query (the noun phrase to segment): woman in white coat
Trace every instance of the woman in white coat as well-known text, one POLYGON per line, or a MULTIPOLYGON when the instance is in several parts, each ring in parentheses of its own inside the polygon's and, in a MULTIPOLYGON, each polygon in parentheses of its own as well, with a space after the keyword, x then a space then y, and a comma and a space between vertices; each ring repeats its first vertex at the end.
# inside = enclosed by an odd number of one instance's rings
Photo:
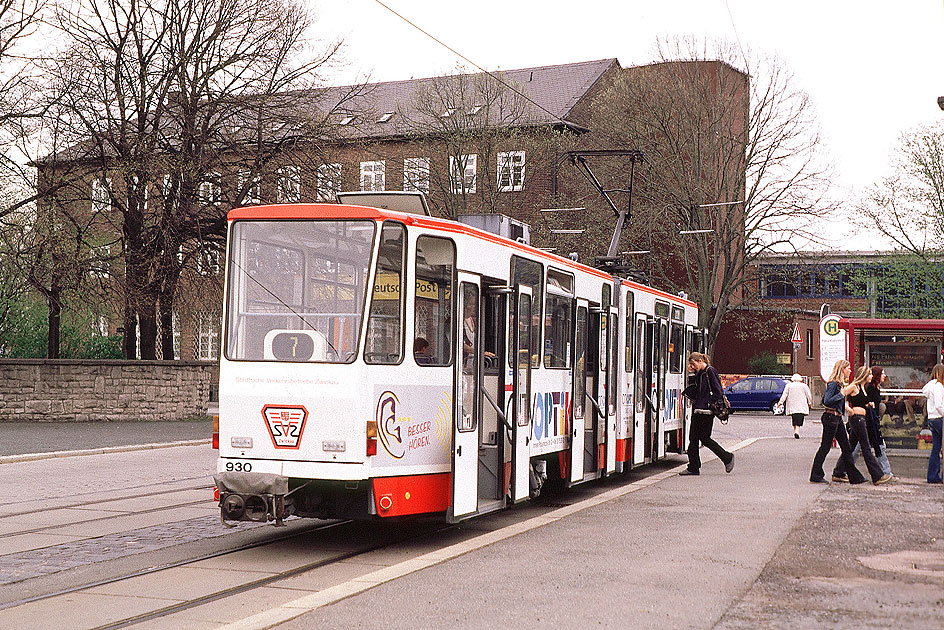
POLYGON ((792 422, 795 438, 799 440, 798 428, 803 425, 805 416, 809 414, 812 397, 809 387, 804 383, 801 375, 797 374, 793 374, 790 381, 785 387, 779 402, 784 405, 784 413, 792 417, 792 422))

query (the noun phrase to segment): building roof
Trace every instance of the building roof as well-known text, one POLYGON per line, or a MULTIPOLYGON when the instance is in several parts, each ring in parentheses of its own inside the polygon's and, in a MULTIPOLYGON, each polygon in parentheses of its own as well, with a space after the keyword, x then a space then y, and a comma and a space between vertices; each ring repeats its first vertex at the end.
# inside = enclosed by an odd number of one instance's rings
MULTIPOLYGON (((456 112, 471 117, 477 116, 476 125, 482 127, 527 127, 551 125, 564 127, 580 133, 588 130, 570 118, 576 106, 611 68, 620 69, 618 59, 610 59, 482 73, 466 74, 354 85, 326 87, 280 94, 269 109, 277 112, 272 119, 285 119, 285 124, 271 124, 269 132, 273 138, 305 135, 307 129, 331 127, 329 137, 341 140, 364 140, 418 135, 416 96, 425 92, 448 101, 450 85, 473 85, 484 77, 491 77, 491 90, 513 96, 520 110, 511 120, 505 107, 484 108, 479 112, 456 112), (495 90, 496 81, 502 82, 506 88, 495 90)), ((225 127, 243 130, 231 132, 230 140, 238 141, 242 135, 250 142, 256 137, 253 127, 258 115, 258 102, 246 98, 229 118, 225 127), (246 118, 244 126, 239 124, 242 118, 246 118)), ((38 160, 37 164, 101 159, 102 147, 87 140, 56 151, 38 160)), ((172 114, 161 125, 168 142, 173 145, 172 114)), ((460 97, 470 109, 476 105, 474 89, 460 97)), ((106 146, 105 155, 115 154, 106 146)))
MULTIPOLYGON (((344 134, 348 139, 413 135, 417 113, 416 100, 418 94, 429 93, 445 101, 449 101, 448 85, 469 85, 487 75, 476 73, 376 83, 359 86, 342 86, 325 88, 318 99, 326 105, 340 103, 336 117, 338 122, 353 114, 354 120, 345 125, 349 130, 344 134), (385 114, 393 114, 381 122, 385 114)), ((618 60, 611 58, 602 60, 491 72, 489 76, 501 81, 507 88, 506 93, 517 92, 522 96, 519 101, 523 110, 510 125, 508 119, 502 119, 503 112, 493 111, 489 123, 502 127, 560 125, 579 131, 587 131, 570 118, 575 107, 609 69, 620 68, 618 60)), ((466 106, 481 105, 474 101, 474 96, 465 94, 466 106)))

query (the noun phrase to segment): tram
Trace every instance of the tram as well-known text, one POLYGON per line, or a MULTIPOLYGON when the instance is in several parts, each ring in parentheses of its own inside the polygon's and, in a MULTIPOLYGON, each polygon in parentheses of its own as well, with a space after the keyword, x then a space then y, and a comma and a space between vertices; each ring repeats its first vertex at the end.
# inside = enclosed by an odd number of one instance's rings
POLYGON ((703 349, 703 334, 697 328, 696 303, 462 223, 430 217, 424 201, 399 193, 364 203, 270 205, 230 210, 218 418, 213 441, 219 452, 215 487, 223 521, 282 521, 290 515, 320 518, 386 518, 435 513, 451 523, 536 497, 544 483, 571 486, 622 472, 684 450, 690 410, 684 396, 687 352, 703 349))

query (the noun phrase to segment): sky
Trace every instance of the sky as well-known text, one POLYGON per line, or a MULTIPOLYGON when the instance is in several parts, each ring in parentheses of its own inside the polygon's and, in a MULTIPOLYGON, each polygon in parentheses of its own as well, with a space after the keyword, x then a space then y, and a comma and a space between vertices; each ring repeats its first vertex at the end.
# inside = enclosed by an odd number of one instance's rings
MULTIPOLYGON (((661 37, 692 36, 710 41, 725 40, 760 54, 777 54, 794 74, 793 85, 809 94, 823 133, 824 147, 836 170, 833 192, 847 199, 889 172, 889 158, 902 132, 944 119, 936 100, 944 91, 944 0, 901 0, 897 2, 865 2, 861 0, 794 0, 788 3, 765 0, 584 0, 578 3, 479 0, 465 3, 440 0, 380 0, 482 68, 492 71, 585 61, 616 57, 624 67, 655 61, 654 42, 661 37)), ((383 7, 377 0, 308 0, 316 16, 320 36, 344 39, 344 64, 332 73, 333 84, 354 83, 368 76, 372 82, 420 78, 455 72, 457 63, 469 64, 383 7)))

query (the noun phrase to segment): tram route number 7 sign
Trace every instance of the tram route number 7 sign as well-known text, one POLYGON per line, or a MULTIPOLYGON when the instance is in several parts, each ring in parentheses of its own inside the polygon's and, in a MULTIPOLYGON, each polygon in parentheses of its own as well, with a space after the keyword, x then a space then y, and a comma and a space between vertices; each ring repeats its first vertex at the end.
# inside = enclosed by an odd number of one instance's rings
POLYGON ((300 405, 265 405, 261 410, 274 447, 278 449, 298 449, 303 433, 308 413, 305 407, 300 405))

